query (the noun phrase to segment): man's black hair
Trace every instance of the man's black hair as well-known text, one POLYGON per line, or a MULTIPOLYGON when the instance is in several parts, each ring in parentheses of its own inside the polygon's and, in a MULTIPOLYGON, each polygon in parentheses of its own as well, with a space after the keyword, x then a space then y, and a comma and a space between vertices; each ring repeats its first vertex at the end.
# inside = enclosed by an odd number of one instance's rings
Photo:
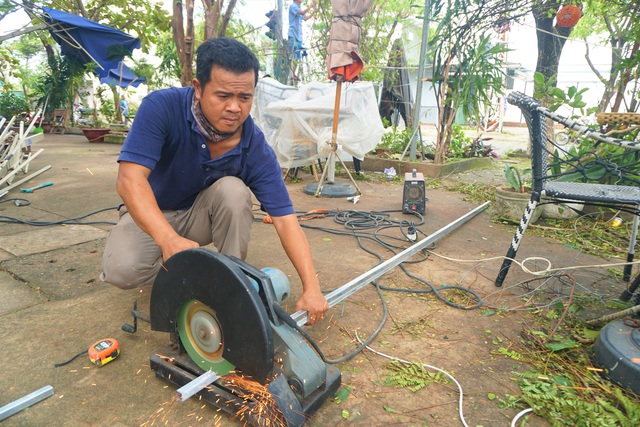
POLYGON ((253 70, 255 74, 255 81, 257 85, 260 64, 255 54, 244 44, 234 39, 223 37, 211 38, 207 40, 199 46, 196 52, 197 56, 196 63, 196 76, 202 88, 210 81, 212 67, 216 66, 228 71, 240 74, 253 70))

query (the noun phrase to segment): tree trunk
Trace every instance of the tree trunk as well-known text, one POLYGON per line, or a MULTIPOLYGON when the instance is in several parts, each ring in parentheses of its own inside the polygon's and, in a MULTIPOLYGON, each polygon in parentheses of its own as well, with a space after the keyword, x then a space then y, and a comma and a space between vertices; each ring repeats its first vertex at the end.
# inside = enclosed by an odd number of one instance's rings
MULTIPOLYGON (((193 22, 194 4, 194 0, 184 0, 184 4, 186 8, 186 32, 181 0, 174 0, 172 21, 171 22, 174 40, 177 50, 180 63, 182 67, 180 79, 182 86, 188 86, 192 84, 193 76, 194 44, 194 26, 193 22)), ((227 27, 238 0, 231 0, 227 6, 225 13, 221 16, 224 0, 202 0, 205 18, 203 39, 207 40, 214 37, 221 37, 225 35, 227 27)))
MULTIPOLYGON (((436 146, 434 156, 434 164, 444 164, 448 153, 451 141, 452 127, 453 119, 455 116, 455 105, 451 105, 451 101, 447 101, 449 85, 449 73, 453 59, 451 53, 447 58, 445 65, 441 73, 441 81, 439 86, 438 101, 439 106, 438 111, 438 126, 436 138, 436 146), (451 115, 452 108, 454 112, 452 119, 451 115)), ((433 78, 436 79, 435 73, 433 78)))
MULTIPOLYGON (((598 112, 605 112, 611 99, 615 92, 615 85, 619 72, 615 64, 618 63, 617 59, 619 58, 618 51, 618 40, 612 37, 611 42, 611 64, 610 74, 608 80, 600 79, 604 84, 605 88, 598 106, 598 112)), ((591 62, 588 61, 593 71, 596 67, 591 66, 591 62)))
MULTIPOLYGON (((621 76, 617 86, 616 96, 613 104, 611 110, 613 112, 618 112, 620 108, 622 102, 624 98, 625 91, 628 84, 632 80, 631 70, 627 68, 624 74, 621 76)), ((633 45, 633 46, 629 55, 628 54, 628 58, 634 58, 640 47, 640 44, 637 40, 633 45)))
POLYGON ((204 40, 214 37, 216 33, 218 22, 220 15, 220 10, 222 6, 219 0, 213 2, 210 0, 202 0, 205 15, 204 30, 204 40))
POLYGON ((441 108, 442 112, 441 116, 440 125, 443 128, 438 131, 437 138, 436 147, 434 155, 434 164, 444 164, 446 161, 446 155, 448 154, 451 143, 452 135, 452 126, 455 119, 456 111, 456 106, 449 102, 441 108))
POLYGON ((122 121, 122 115, 120 109, 120 100, 118 95, 118 91, 116 86, 110 86, 112 93, 114 108, 115 115, 114 119, 114 123, 121 123, 122 121))
POLYGON ((181 66, 181 73, 180 80, 182 87, 192 85, 193 75, 194 37, 194 27, 193 22, 194 4, 194 0, 184 0, 186 11, 186 32, 183 15, 182 0, 174 0, 173 7, 173 14, 171 22, 173 36, 177 51, 178 56, 181 66))
POLYGON ((237 3, 237 0, 230 0, 223 15, 222 11, 224 0, 201 0, 205 11, 204 40, 214 37, 221 37, 225 36, 227 27, 232 15, 234 9, 237 3))
POLYGON ((218 37, 222 37, 226 34, 226 30, 234 9, 237 2, 237 0, 230 0, 225 13, 222 18, 222 22, 220 22, 220 25, 217 34, 218 37))
MULTIPOLYGON (((536 67, 536 71, 542 74, 547 80, 554 76, 557 76, 560 57, 565 43, 573 28, 553 26, 554 20, 557 11, 562 2, 555 0, 547 0, 545 1, 538 1, 533 5, 532 10, 536 25, 537 45, 538 54, 536 67)), ((552 84, 555 86, 556 82, 552 84)))

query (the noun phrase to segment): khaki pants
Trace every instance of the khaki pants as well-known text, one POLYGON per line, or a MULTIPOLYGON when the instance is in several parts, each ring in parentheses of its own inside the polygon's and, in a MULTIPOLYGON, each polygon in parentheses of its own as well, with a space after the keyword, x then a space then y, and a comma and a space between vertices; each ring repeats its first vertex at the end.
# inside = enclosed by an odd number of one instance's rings
MULTIPOLYGON (((200 193, 190 209, 182 211, 163 211, 165 218, 178 234, 203 246, 213 243, 220 253, 245 259, 249 242, 251 226, 253 221, 251 192, 240 179, 233 177, 224 177, 200 193)), ((152 284, 161 266, 162 252, 154 240, 137 226, 123 206, 118 223, 111 230, 106 242, 102 260, 102 273, 100 279, 123 289, 129 289, 152 284)))

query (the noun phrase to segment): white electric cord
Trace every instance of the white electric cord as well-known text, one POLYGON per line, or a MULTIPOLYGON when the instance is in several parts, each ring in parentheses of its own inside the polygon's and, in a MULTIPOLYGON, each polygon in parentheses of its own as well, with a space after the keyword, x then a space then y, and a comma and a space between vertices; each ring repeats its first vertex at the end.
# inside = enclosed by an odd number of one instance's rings
MULTIPOLYGON (((459 392, 459 417, 464 427, 469 427, 464 417, 463 410, 463 390, 459 382, 450 374, 440 368, 423 363, 422 366, 442 373, 449 377, 455 384, 458 388, 459 392)), ((393 356, 392 357, 376 350, 369 346, 366 346, 367 349, 376 354, 391 360, 400 362, 409 365, 413 363, 393 356)), ((511 427, 515 427, 518 420, 526 414, 533 411, 533 409, 529 408, 518 413, 513 419, 511 423, 511 427)), ((358 335, 357 331, 355 331, 355 336, 359 343, 363 344, 358 335)))
MULTIPOLYGON (((552 264, 549 259, 542 257, 534 257, 525 258, 524 260, 520 261, 513 259, 510 260, 516 264, 525 272, 537 276, 542 276, 554 272, 572 270, 577 270, 585 268, 598 268, 611 267, 640 264, 640 261, 626 262, 612 263, 589 265, 572 266, 557 268, 551 268, 552 264), (539 271, 533 271, 527 268, 525 264, 535 261, 541 261, 547 264, 547 267, 539 271)), ((430 254, 449 261, 465 263, 475 263, 506 259, 510 259, 503 256, 499 256, 482 259, 467 260, 448 257, 432 251, 428 251, 430 254)))
MULTIPOLYGON (((460 384, 452 375, 445 371, 437 367, 426 364, 421 364, 426 368, 434 370, 442 373, 449 377, 456 385, 459 391, 459 415, 462 423, 464 427, 469 427, 467 423, 464 418, 463 409, 463 390, 460 384)), ((369 346, 366 346, 367 349, 376 354, 385 358, 403 363, 409 365, 413 364, 411 362, 391 356, 387 355, 376 350, 369 346)), ((355 334, 356 338, 361 344, 363 343, 360 339, 356 330, 355 334)))
POLYGON ((526 414, 533 411, 533 409, 532 408, 528 408, 518 413, 513 419, 510 427, 515 427, 517 422, 519 419, 520 418, 526 414))

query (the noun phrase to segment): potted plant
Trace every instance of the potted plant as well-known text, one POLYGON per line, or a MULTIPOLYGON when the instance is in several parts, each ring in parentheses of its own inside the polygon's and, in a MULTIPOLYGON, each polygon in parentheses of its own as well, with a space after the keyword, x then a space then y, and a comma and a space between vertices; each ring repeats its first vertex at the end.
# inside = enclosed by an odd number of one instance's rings
MULTIPOLYGON (((531 173, 530 169, 526 169, 522 170, 515 166, 511 165, 505 163, 505 178, 508 185, 501 188, 496 188, 496 199, 495 208, 498 215, 514 222, 519 222, 526 208, 531 196, 531 189, 527 178, 531 173)), ((541 208, 537 207, 532 216, 531 222, 537 221, 541 214, 541 208)))
POLYGON ((110 133, 111 131, 110 127, 105 124, 109 123, 113 117, 113 107, 110 103, 106 101, 104 95, 105 89, 101 86, 96 92, 96 96, 100 101, 100 105, 98 108, 94 108, 94 122, 92 127, 82 127, 81 129, 86 138, 91 142, 97 142, 101 143, 104 142, 104 136, 110 133), (106 122, 107 123, 101 118, 106 117, 106 122))
POLYGON ((101 143, 104 142, 104 136, 111 131, 109 128, 88 128, 82 127, 81 129, 85 137, 91 142, 101 143))

